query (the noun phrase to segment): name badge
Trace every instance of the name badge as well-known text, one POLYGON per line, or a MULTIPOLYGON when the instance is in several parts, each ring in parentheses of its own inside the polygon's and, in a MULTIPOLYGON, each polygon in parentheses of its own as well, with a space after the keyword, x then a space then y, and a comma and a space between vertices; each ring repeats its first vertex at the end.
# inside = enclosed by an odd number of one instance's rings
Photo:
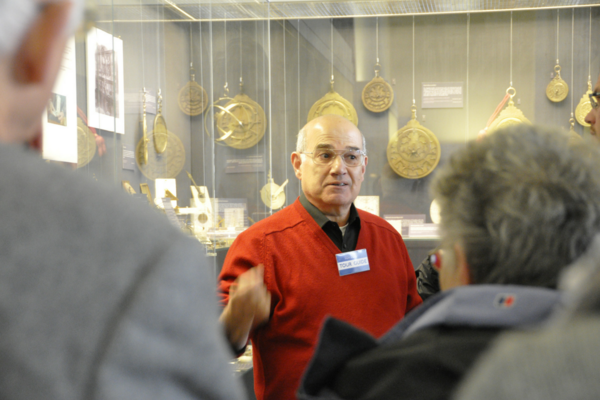
POLYGON ((363 249, 339 254, 336 254, 337 263, 340 276, 343 276, 356 273, 370 270, 370 268, 366 249, 363 249))

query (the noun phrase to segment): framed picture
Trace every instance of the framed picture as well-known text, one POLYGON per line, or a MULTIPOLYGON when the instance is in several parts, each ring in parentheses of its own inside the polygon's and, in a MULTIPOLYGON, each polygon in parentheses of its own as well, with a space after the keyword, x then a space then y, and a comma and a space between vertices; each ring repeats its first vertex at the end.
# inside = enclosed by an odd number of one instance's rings
POLYGON ((42 155, 44 159, 62 162, 78 163, 78 139, 76 81, 75 48, 74 38, 70 38, 67 43, 61 66, 61 69, 58 76, 45 112, 42 117, 43 134, 42 147, 42 155))
POLYGON ((123 41, 97 28, 92 28, 87 36, 86 48, 87 80, 88 125, 95 128, 124 134, 124 102, 123 41))

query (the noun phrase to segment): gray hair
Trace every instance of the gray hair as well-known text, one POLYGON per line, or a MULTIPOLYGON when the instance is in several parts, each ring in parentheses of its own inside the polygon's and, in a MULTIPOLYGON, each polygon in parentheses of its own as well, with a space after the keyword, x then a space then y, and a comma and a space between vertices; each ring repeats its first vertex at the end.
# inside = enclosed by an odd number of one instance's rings
MULTIPOLYGON (((299 132, 297 137, 296 152, 300 153, 306 151, 306 130, 304 126, 299 132)), ((366 140, 364 136, 361 131, 362 143, 362 150, 366 156, 367 151, 366 148, 366 140)))
MULTIPOLYGON (((58 0, 44 0, 43 2, 39 0, 0 0, 0 56, 13 54, 23 39, 27 31, 32 23, 38 15, 43 4, 60 1, 58 0)), ((72 4, 70 19, 67 29, 69 33, 73 33, 81 21, 85 4, 85 0, 69 0, 72 4)))
POLYGON ((568 136, 564 133, 533 126, 520 125, 485 136, 480 142, 471 142, 463 149, 454 154, 448 164, 441 168, 432 182, 432 195, 439 203, 441 211, 441 229, 442 241, 445 246, 458 242, 463 246, 473 283, 513 284, 555 287, 561 270, 585 253, 600 228, 600 153, 595 145, 592 149, 583 141, 568 147, 568 136))

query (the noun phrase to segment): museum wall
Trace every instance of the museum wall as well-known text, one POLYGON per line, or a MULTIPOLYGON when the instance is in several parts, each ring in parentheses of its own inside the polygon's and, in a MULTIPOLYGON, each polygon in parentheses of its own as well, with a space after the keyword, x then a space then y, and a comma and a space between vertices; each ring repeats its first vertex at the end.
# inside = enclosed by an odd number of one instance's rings
MULTIPOLYGON (((136 190, 141 182, 147 182, 153 191, 153 181, 139 171, 138 165, 132 170, 122 168, 123 148, 134 150, 141 138, 141 93, 144 86, 154 95, 159 87, 164 98, 162 111, 169 130, 181 140, 185 154, 184 166, 177 175, 177 191, 181 206, 189 206, 190 184, 186 171, 190 171, 198 185, 207 187, 211 198, 246 199, 246 224, 257 221, 274 212, 262 201, 260 192, 270 176, 277 185, 289 182, 284 189, 287 206, 300 194, 300 187, 290 163, 290 154, 295 149, 297 132, 306 122, 310 107, 330 90, 333 60, 334 90, 355 106, 359 127, 366 137, 369 160, 361 195, 380 196, 380 214, 426 214, 429 222, 428 184, 436 171, 417 180, 400 177, 387 162, 386 149, 395 132, 410 121, 414 94, 417 120, 437 137, 441 147, 440 166, 447 160, 452 151, 478 135, 512 83, 516 92, 514 103, 531 122, 569 129, 569 115, 587 89, 588 68, 594 84, 600 67, 600 42, 591 42, 591 58, 588 64, 590 8, 580 8, 572 9, 560 9, 558 45, 561 75, 570 87, 569 95, 563 102, 553 103, 546 96, 546 87, 554 75, 557 44, 557 10, 518 11, 512 12, 512 43, 511 38, 511 12, 506 12, 343 19, 170 22, 164 8, 157 6, 140 7, 140 19, 135 22, 115 22, 98 24, 99 28, 121 38, 124 44, 126 118, 124 135, 101 131, 108 147, 106 156, 94 158, 82 171, 95 178, 112 180, 117 184, 127 179, 136 190), (265 110, 264 135, 257 144, 244 148, 235 148, 225 144, 215 123, 225 105, 240 93, 240 75, 243 79, 243 93, 265 110), (387 111, 376 113, 367 110, 361 102, 362 90, 373 77, 378 53, 381 66, 380 75, 392 86, 395 100, 387 111), (422 83, 462 83, 462 108, 422 108, 422 83), (208 98, 206 112, 196 116, 188 116, 179 108, 179 92, 190 80, 190 62, 194 63, 195 81, 206 90, 208 98), (225 97, 225 82, 230 90, 225 97)), ((84 44, 79 42, 77 49, 78 105, 85 111, 85 71, 84 44)), ((589 137, 589 129, 575 123, 574 129, 586 141, 589 137)), ((147 112, 148 130, 152 130, 156 109, 147 112)), ((591 8, 592 25, 598 24, 600 9, 591 8)))

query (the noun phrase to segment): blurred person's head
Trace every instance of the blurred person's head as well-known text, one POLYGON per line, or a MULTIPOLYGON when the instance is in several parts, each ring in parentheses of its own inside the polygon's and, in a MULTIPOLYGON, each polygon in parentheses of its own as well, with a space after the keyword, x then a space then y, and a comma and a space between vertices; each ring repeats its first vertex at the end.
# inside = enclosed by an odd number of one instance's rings
POLYGON ((432 194, 438 201, 441 209, 442 263, 440 270, 440 283, 443 290, 468 284, 511 284, 555 288, 562 269, 576 260, 587 250, 600 228, 600 155, 596 149, 586 148, 584 142, 568 146, 568 135, 536 126, 520 125, 498 131, 466 146, 452 156, 450 162, 440 169, 432 185, 432 194))
POLYGON ((0 94, 0 142, 24 142, 41 133, 41 116, 50 97, 62 61, 66 40, 73 33, 83 13, 84 0, 0 0, 0 94))

